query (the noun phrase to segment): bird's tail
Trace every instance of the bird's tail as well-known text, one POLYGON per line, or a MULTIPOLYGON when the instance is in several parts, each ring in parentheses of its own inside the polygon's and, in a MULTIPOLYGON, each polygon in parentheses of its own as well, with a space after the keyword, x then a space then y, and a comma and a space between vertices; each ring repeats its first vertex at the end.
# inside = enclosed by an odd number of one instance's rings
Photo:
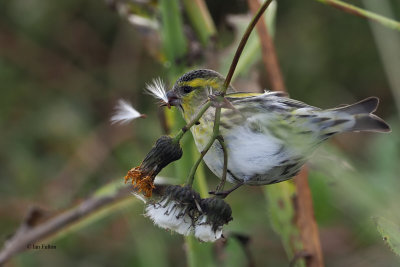
POLYGON ((354 104, 336 108, 333 110, 340 112, 345 112, 346 114, 353 115, 355 119, 355 124, 350 128, 345 131, 359 131, 382 132, 391 132, 390 126, 382 119, 372 113, 377 109, 380 100, 376 97, 369 97, 354 104))

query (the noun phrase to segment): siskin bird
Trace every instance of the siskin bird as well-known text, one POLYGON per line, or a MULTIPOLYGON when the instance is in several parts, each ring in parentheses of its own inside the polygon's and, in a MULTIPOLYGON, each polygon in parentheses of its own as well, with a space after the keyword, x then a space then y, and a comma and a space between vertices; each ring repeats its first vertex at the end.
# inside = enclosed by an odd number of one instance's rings
MULTIPOLYGON (((326 110, 311 106, 299 101, 291 99, 283 92, 245 93, 237 92, 230 86, 225 97, 230 102, 231 108, 222 108, 220 120, 220 132, 226 144, 228 157, 227 180, 239 186, 243 184, 252 185, 263 185, 277 183, 289 179, 297 174, 302 166, 309 158, 312 153, 322 142, 339 133, 364 131, 377 132, 391 132, 388 124, 372 113, 376 110, 380 99, 373 97, 369 97, 357 103, 326 110)), ((171 90, 167 92, 168 104, 179 108, 186 122, 192 121, 203 105, 209 98, 211 94, 218 95, 224 83, 224 77, 212 70, 202 69, 188 72, 178 79, 171 90)), ((210 107, 191 130, 198 150, 202 152, 212 135, 215 111, 215 107, 210 107)), ((223 149, 216 140, 204 158, 206 164, 216 176, 221 178, 223 170, 223 149)))

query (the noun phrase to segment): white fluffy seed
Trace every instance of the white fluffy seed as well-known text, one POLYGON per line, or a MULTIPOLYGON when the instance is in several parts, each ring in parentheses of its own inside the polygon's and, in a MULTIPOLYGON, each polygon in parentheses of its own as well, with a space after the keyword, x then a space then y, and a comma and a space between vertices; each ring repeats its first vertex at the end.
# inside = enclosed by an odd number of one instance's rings
POLYGON ((133 120, 142 116, 139 112, 134 109, 130 103, 124 100, 120 99, 117 104, 115 108, 115 112, 114 114, 111 118, 111 123, 114 124, 116 123, 125 124, 133 120))
POLYGON ((207 223, 207 217, 203 215, 203 218, 200 218, 198 223, 195 226, 194 234, 196 238, 197 238, 202 241, 207 242, 214 242, 220 238, 221 238, 222 234, 222 226, 218 227, 215 232, 212 228, 212 225, 207 223))
POLYGON ((151 84, 146 84, 145 92, 146 92, 154 97, 163 101, 166 103, 168 103, 168 98, 166 92, 165 83, 160 79, 162 78, 154 78, 151 84))
POLYGON ((165 200, 156 205, 150 204, 146 206, 146 211, 145 215, 151 218, 154 223, 161 228, 171 230, 186 236, 191 234, 193 230, 192 227, 192 220, 186 213, 185 215, 185 210, 178 206, 178 202, 172 201, 168 203, 168 200, 165 200))

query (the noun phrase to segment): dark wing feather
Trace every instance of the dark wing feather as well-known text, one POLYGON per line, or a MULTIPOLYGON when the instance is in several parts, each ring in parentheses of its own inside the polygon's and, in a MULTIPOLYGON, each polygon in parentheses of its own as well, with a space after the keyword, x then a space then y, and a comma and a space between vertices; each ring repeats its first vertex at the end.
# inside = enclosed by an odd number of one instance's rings
POLYGON ((231 102, 233 106, 237 107, 239 109, 246 109, 246 107, 255 107, 255 108, 267 111, 273 111, 275 110, 280 111, 284 111, 297 109, 302 108, 311 108, 316 110, 320 110, 318 108, 308 105, 300 101, 288 98, 284 92, 266 92, 262 94, 250 93, 240 93, 230 94, 226 96, 226 99, 231 102), (249 105, 251 102, 251 106, 249 105))

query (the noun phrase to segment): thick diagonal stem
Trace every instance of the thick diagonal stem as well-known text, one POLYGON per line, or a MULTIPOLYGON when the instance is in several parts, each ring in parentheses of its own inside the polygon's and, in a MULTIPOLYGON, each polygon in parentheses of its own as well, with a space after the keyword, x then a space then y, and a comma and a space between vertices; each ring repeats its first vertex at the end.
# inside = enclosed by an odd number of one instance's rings
POLYGON ((242 52, 252 31, 262 15, 272 1, 273 0, 268 0, 264 2, 264 3, 258 10, 257 12, 248 26, 242 38, 236 51, 229 70, 224 83, 223 94, 224 94, 229 86, 236 67, 242 52))
MULTIPOLYGON (((256 24, 266 9, 273 0, 267 0, 259 9, 248 26, 240 42, 233 59, 229 70, 223 85, 220 96, 224 97, 227 89, 230 83, 236 67, 242 52, 246 44, 248 39, 256 24)), ((187 183, 190 187, 193 184, 194 176, 198 166, 206 153, 207 153, 211 146, 219 135, 219 127, 220 123, 221 107, 216 107, 214 121, 213 134, 205 148, 201 153, 200 157, 191 170, 189 174, 187 183)), ((181 130, 175 137, 180 139, 185 132, 181 130)), ((226 180, 226 169, 221 178, 222 182, 226 180)), ((227 166, 228 157, 224 155, 224 166, 227 166)), ((202 114, 198 113, 199 119, 204 113, 208 107, 203 110, 202 114)), ((189 127, 193 126, 196 121, 195 120, 191 126, 189 127)))
POLYGON ((347 13, 371 20, 379 23, 386 27, 396 30, 400 31, 400 22, 390 19, 372 12, 362 9, 350 4, 337 0, 316 0, 322 3, 336 8, 347 13))
POLYGON ((193 166, 192 167, 187 180, 187 185, 191 187, 193 184, 194 178, 196 171, 202 160, 206 154, 209 150, 216 139, 213 135, 203 150, 201 151, 200 156, 193 166))
POLYGON ((214 125, 213 129, 213 133, 209 141, 205 147, 201 152, 199 158, 192 167, 188 177, 187 184, 188 186, 192 186, 194 179, 194 178, 196 171, 202 160, 213 144, 217 138, 219 134, 219 127, 221 108, 217 106, 215 113, 214 125))
POLYGON ((205 103, 196 116, 187 124, 176 134, 175 133, 174 140, 176 142, 178 142, 183 136, 192 126, 196 124, 206 111, 211 105, 211 102, 209 101, 206 103, 205 103))
MULTIPOLYGON (((262 58, 264 64, 267 69, 267 74, 273 90, 278 91, 286 91, 284 82, 276 53, 274 44, 272 39, 268 31, 267 27, 265 23, 257 23, 256 28, 257 32, 261 41, 262 58)), ((248 1, 250 9, 254 12, 259 8, 260 4, 256 1, 248 1)), ((266 21, 263 18, 262 21, 266 21)))

